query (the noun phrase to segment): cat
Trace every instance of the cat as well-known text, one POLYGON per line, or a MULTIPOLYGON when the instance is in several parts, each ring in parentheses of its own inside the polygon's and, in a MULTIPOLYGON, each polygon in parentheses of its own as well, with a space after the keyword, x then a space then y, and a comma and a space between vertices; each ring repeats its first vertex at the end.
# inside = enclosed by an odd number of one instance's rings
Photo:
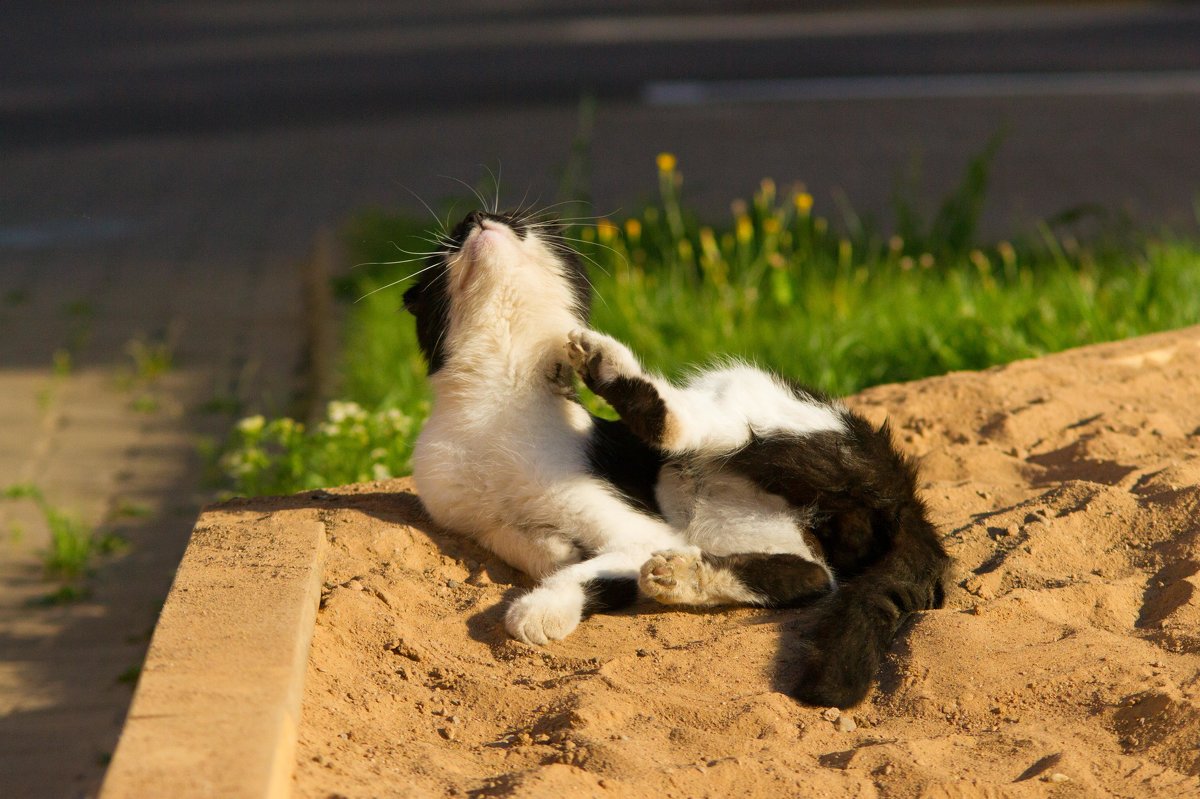
POLYGON ((628 606, 643 596, 664 604, 692 606, 747 605, 778 608, 813 606, 802 617, 803 655, 793 696, 811 705, 847 707, 861 702, 900 623, 910 612, 940 607, 947 556, 917 492, 916 466, 895 449, 887 425, 877 429, 839 402, 756 368, 736 363, 698 372, 680 386, 645 371, 626 345, 588 328, 591 288, 583 263, 553 225, 515 213, 474 211, 455 227, 403 297, 427 363, 434 404, 413 450, 414 479, 423 503, 436 523, 472 538, 539 583, 507 607, 504 624, 510 636, 535 645, 564 637, 591 613, 628 606), (574 375, 619 412, 619 422, 593 417, 576 401, 574 375))

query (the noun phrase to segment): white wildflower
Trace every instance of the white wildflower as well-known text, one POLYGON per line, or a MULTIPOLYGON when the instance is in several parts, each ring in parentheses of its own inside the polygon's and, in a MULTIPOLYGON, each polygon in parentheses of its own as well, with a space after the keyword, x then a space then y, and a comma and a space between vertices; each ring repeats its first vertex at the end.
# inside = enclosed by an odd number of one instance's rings
POLYGON ((265 418, 261 415, 254 415, 240 420, 237 425, 238 431, 245 435, 255 435, 259 433, 263 430, 265 423, 265 418))

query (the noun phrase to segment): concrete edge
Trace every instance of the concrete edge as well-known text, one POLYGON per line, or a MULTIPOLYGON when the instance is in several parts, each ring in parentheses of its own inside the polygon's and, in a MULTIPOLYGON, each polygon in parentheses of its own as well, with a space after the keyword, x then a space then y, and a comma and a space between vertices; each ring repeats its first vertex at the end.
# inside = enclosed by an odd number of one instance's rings
POLYGON ((304 679, 323 579, 326 533, 317 509, 299 508, 267 512, 256 509, 253 501, 240 501, 207 509, 199 518, 156 627, 127 719, 100 793, 101 799, 130 799, 153 796, 277 799, 290 796, 304 679))

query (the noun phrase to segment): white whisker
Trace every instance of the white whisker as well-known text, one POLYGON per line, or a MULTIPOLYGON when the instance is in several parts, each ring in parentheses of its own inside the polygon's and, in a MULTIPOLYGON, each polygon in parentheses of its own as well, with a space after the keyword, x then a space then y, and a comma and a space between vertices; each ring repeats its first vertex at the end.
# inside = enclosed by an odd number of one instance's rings
POLYGON ((556 234, 559 239, 576 242, 583 244, 600 247, 609 250, 627 264, 628 262, 625 255, 612 247, 596 241, 590 241, 578 238, 565 236, 560 234, 556 234))
MULTIPOLYGON (((500 185, 500 176, 502 173, 502 164, 498 159, 498 171, 494 174, 488 165, 483 165, 493 180, 495 194, 491 211, 494 215, 499 213, 500 185)), ((487 210, 486 203, 483 210, 487 210)))
POLYGON ((422 260, 424 256, 410 258, 391 261, 375 262, 363 262, 355 264, 350 269, 355 269, 362 266, 369 266, 398 265, 412 262, 422 260))
POLYGON ((430 205, 413 190, 404 184, 399 184, 422 204, 438 224, 443 233, 448 233, 446 226, 442 222, 439 216, 435 213, 430 205))
POLYGON ((409 275, 380 287, 373 289, 355 300, 356 303, 361 301, 374 294, 405 282, 429 270, 441 265, 439 262, 425 267, 409 275))
POLYGON ((444 250, 440 250, 421 252, 405 250, 406 249, 401 248, 393 243, 393 246, 400 252, 406 255, 419 257, 434 256, 444 254, 444 250))
POLYGON ((439 177, 457 182, 467 188, 473 194, 480 204, 481 209, 487 210, 487 202, 479 191, 471 185, 460 179, 455 177, 444 175, 439 175, 439 177))

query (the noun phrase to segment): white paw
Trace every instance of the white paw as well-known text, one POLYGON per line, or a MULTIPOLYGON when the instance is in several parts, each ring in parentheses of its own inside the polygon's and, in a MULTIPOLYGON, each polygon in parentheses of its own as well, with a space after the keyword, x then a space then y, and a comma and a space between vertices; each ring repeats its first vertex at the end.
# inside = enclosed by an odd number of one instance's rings
POLYGON ((704 577, 709 570, 698 550, 671 550, 654 553, 640 569, 639 585, 643 593, 663 604, 705 604, 704 577))
POLYGON ((611 337, 586 328, 577 328, 569 333, 565 348, 568 361, 588 386, 604 385, 622 375, 637 376, 641 374, 640 364, 626 346, 611 337))
POLYGON ((578 625, 582 617, 584 598, 582 590, 577 586, 553 588, 537 588, 514 601, 507 610, 505 617, 505 628, 511 636, 526 643, 542 645, 551 640, 560 640, 570 634, 578 625))

